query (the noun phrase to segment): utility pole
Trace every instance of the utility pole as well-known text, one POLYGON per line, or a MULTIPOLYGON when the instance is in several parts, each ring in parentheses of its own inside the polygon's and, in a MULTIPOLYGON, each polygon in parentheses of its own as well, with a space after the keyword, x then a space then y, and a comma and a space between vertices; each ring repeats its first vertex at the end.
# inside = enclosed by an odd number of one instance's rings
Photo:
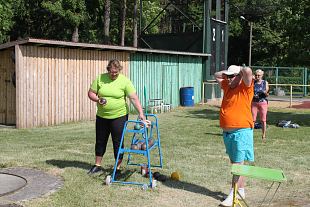
POLYGON ((252 40, 253 36, 252 34, 253 26, 253 22, 252 22, 248 20, 243 16, 240 16, 240 18, 248 22, 250 27, 250 31, 249 44, 249 54, 248 65, 251 66, 252 52, 252 40))
POLYGON ((251 55, 252 51, 252 33, 253 23, 249 21, 250 29, 250 33, 249 48, 249 64, 248 62, 249 66, 251 66, 251 62, 252 54, 251 55))

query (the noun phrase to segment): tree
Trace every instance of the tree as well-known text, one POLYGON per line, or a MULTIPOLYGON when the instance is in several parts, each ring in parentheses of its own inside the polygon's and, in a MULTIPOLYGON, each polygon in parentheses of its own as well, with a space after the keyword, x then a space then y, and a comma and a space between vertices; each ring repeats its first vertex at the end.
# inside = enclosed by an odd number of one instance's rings
POLYGON ((133 47, 137 47, 138 45, 137 38, 138 40, 137 24, 137 14, 138 8, 137 10, 138 5, 137 4, 137 0, 134 0, 134 7, 133 22, 133 47))
POLYGON ((105 0, 104 13, 104 43, 106 44, 110 44, 110 18, 111 8, 111 4, 110 0, 105 0))
POLYGON ((41 6, 42 0, 12 0, 12 7, 14 12, 13 21, 14 23, 11 30, 9 34, 12 41, 17 39, 29 37, 51 39, 63 39, 61 40, 67 39, 68 35, 70 36, 69 32, 66 28, 67 26, 65 22, 60 18, 53 15, 41 6))
POLYGON ((253 26, 252 49, 252 65, 277 65, 281 60, 283 56, 283 48, 285 44, 282 39, 282 31, 277 28, 278 19, 274 16, 278 14, 274 11, 279 11, 281 8, 279 0, 231 0, 230 2, 231 6, 229 20, 229 28, 230 32, 229 37, 229 51, 228 56, 230 64, 235 63, 239 63, 239 64, 247 62, 249 47, 248 45, 249 41, 249 22, 251 22, 253 26), (242 20, 241 16, 245 17, 246 21, 242 20), (240 44, 241 41, 247 44, 240 44), (276 55, 270 55, 270 53, 274 54, 276 55))
POLYGON ((296 1, 290 0, 282 0, 281 3, 285 9, 283 9, 280 18, 279 16, 280 21, 279 28, 283 31, 283 35, 287 42, 285 49, 285 56, 282 61, 287 64, 292 64, 298 66, 310 66, 310 27, 309 29, 310 21, 310 7, 309 0, 301 0, 296 3, 296 1))
POLYGON ((119 25, 119 35, 120 39, 119 44, 122 46, 126 45, 125 44, 125 37, 126 21, 126 16, 127 2, 126 0, 122 0, 122 3, 118 6, 120 6, 119 11, 120 13, 119 18, 120 16, 119 25))
POLYGON ((42 7, 46 9, 53 14, 60 17, 70 25, 71 25, 73 30, 72 33, 72 41, 74 42, 78 42, 79 40, 79 27, 87 18, 85 1, 81 0, 57 0, 55 1, 46 1, 42 2, 42 7))
POLYGON ((9 36, 8 34, 13 25, 13 16, 12 1, 10 0, 9 1, 5 0, 1 0, 0 7, 0 43, 2 43, 8 40, 9 36))

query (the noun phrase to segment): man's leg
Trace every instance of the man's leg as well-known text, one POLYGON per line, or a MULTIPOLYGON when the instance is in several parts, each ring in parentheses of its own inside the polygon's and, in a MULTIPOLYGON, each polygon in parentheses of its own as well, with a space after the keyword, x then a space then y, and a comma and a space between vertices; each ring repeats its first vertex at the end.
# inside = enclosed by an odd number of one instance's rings
MULTIPOLYGON (((238 193, 237 198, 240 199, 242 199, 239 197, 241 196, 244 200, 245 196, 245 192, 244 190, 245 184, 245 177, 243 176, 239 176, 233 175, 232 179, 232 183, 230 192, 227 197, 222 203, 221 201, 221 206, 229 207, 233 205, 234 197, 234 189, 236 182, 237 184, 237 191, 238 193), (240 196, 238 195, 240 194, 240 196)), ((233 163, 232 161, 232 164, 243 164, 243 162, 241 163, 233 163)))

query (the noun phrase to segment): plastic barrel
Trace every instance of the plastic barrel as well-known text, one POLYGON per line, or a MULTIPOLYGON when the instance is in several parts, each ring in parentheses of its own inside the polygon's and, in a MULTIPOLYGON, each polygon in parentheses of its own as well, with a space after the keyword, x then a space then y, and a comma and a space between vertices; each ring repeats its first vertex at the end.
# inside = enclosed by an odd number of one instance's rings
POLYGON ((194 87, 183 87, 181 88, 180 89, 180 94, 181 106, 189 107, 194 106, 194 87))

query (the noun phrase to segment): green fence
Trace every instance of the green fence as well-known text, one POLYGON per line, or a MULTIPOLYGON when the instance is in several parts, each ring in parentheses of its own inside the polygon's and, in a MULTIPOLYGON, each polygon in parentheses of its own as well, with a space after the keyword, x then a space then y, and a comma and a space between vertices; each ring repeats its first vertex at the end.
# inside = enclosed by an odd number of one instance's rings
POLYGON ((306 86, 310 84, 310 73, 308 72, 308 68, 302 67, 275 67, 257 66, 253 66, 251 67, 253 71, 253 72, 258 69, 262 69, 264 72, 264 79, 268 81, 271 84, 275 84, 274 88, 271 88, 270 93, 272 94, 277 90, 281 89, 285 91, 285 92, 289 92, 289 87, 278 86, 278 84, 286 84, 301 85, 299 86, 294 87, 293 95, 296 96, 309 96, 310 86, 306 86))

